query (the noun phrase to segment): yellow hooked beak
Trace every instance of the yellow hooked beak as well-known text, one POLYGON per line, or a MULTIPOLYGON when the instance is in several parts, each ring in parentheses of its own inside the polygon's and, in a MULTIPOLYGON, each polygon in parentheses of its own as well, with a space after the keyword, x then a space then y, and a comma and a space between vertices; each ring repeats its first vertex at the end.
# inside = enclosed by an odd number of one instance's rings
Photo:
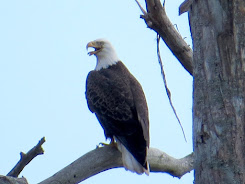
POLYGON ((101 44, 96 43, 98 42, 92 41, 88 43, 86 47, 87 51, 89 47, 91 47, 95 49, 96 50, 88 52, 89 56, 94 55, 95 55, 99 52, 100 52, 102 48, 101 44))

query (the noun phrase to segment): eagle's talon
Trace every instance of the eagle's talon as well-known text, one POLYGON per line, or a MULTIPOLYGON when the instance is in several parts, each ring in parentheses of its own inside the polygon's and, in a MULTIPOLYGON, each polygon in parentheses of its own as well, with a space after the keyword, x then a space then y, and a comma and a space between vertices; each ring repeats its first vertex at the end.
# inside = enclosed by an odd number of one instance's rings
POLYGON ((109 144, 107 143, 100 142, 98 146, 98 147, 103 146, 101 147, 105 146, 109 146, 109 144))
POLYGON ((108 145, 108 143, 106 143, 100 142, 97 146, 96 148, 99 148, 101 145, 101 147, 106 146, 117 146, 117 144, 114 139, 113 137, 108 145))

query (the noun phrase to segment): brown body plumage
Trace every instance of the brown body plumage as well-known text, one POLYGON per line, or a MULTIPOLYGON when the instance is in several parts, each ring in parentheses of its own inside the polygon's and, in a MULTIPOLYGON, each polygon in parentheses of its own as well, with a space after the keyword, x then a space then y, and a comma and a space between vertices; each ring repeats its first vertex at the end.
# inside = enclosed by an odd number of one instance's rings
MULTIPOLYGON (((110 64, 106 67, 102 67, 96 70, 91 71, 88 75, 86 85, 86 96, 89 108, 95 114, 104 130, 106 138, 115 139, 118 145, 118 149, 122 152, 122 158, 125 168, 139 174, 144 173, 149 174, 149 167, 147 161, 147 152, 149 145, 149 124, 147 103, 141 86, 132 74, 128 70, 121 61, 116 61, 112 64, 110 64)), ((97 61, 97 67, 99 62, 97 61)))

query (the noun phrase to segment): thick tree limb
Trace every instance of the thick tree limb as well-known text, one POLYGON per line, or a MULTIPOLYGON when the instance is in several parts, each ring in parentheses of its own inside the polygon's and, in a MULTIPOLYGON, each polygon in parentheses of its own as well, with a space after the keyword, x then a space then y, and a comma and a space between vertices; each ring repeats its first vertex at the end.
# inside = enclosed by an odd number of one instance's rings
MULTIPOLYGON (((114 168, 122 167, 121 153, 117 149, 116 147, 108 146, 104 146, 106 147, 98 148, 89 152, 58 172, 49 178, 39 183, 40 184, 48 184, 52 183, 53 184, 60 183, 73 184, 78 183, 92 176, 109 169, 114 168)), ((150 166, 151 172, 165 172, 170 174, 173 176, 180 178, 185 174, 193 169, 193 153, 181 159, 176 159, 159 150, 154 148, 150 148, 149 151, 148 158, 150 166)))
POLYGON ((183 175, 193 170, 194 166, 194 154, 192 153, 188 155, 183 158, 179 159, 174 158, 161 151, 158 149, 154 148, 150 148, 148 158, 150 165, 151 172, 164 172, 169 174, 175 177, 181 178, 183 175))
POLYGON ((44 137, 38 142, 39 143, 35 146, 26 154, 22 152, 20 154, 21 157, 19 161, 15 166, 7 175, 7 176, 18 177, 18 176, 20 173, 29 162, 38 155, 43 154, 44 152, 43 148, 41 147, 44 142, 45 142, 45 138, 44 137))
POLYGON ((1 176, 0 174, 0 184, 28 184, 27 180, 23 177, 21 178, 17 178, 9 176, 1 176))
MULTIPOLYGON (((163 40, 182 65, 192 76, 193 72, 193 54, 192 50, 177 31, 174 26, 170 21, 166 14, 165 10, 160 1, 161 0, 146 0, 146 2, 147 14, 143 13, 145 15, 141 15, 141 16, 145 21, 148 27, 152 29, 160 35, 163 40)), ((141 6, 140 5, 141 10, 143 11, 141 6)), ((137 4, 139 4, 138 1, 137 4)))

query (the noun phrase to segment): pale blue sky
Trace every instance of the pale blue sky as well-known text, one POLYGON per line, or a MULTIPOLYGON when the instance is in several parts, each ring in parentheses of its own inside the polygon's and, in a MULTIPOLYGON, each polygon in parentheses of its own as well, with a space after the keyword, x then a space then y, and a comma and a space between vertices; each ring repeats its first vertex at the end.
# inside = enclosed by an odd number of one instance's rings
MULTIPOLYGON (((6 175, 18 161, 20 151, 26 152, 30 149, 45 135, 47 141, 43 146, 45 150, 45 154, 34 159, 24 170, 20 176, 25 176, 31 184, 37 183, 50 176, 84 154, 94 149, 99 142, 105 141, 103 131, 94 115, 88 110, 85 98, 85 82, 88 72, 95 68, 95 57, 89 57, 85 48, 88 42, 98 38, 105 38, 111 41, 115 48, 119 57, 140 82, 145 92, 150 112, 150 128, 151 146, 159 149, 176 158, 180 158, 192 152, 192 78, 181 66, 165 45, 161 41, 161 53, 169 88, 171 92, 174 105, 180 118, 187 137, 187 144, 184 140, 181 130, 169 104, 163 84, 156 54, 156 33, 147 28, 143 20, 139 18, 141 13, 134 0, 117 1, 113 0, 34 0, 11 0, 5 1, 1 0, 0 5, 0 21, 1 25, 0 34, 0 121, 1 125, 0 144, 1 148, 0 163, 0 174, 6 175)), ((121 169, 114 169, 102 173, 83 182, 85 184, 93 184, 102 183, 111 184, 140 183, 189 184, 193 182, 193 173, 187 174, 180 180, 167 174, 151 173, 149 177, 136 175, 121 169)), ((166 0, 166 11, 173 24, 177 24, 182 37, 187 37, 186 41, 191 45, 191 38, 189 30, 187 14, 178 17, 178 6, 183 2, 180 0, 172 1, 166 0)), ((145 1, 141 0, 142 6, 145 1)))

